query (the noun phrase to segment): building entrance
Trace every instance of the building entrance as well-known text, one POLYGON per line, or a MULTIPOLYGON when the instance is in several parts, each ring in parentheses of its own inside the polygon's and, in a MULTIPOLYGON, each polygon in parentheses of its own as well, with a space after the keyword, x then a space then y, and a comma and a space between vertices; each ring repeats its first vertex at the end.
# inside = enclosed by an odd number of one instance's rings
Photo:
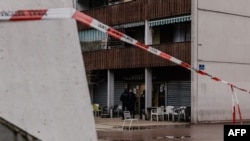
POLYGON ((145 90, 145 85, 142 83, 138 83, 138 82, 136 83, 129 83, 128 85, 128 89, 130 89, 136 94, 136 98, 135 111, 136 114, 139 114, 140 110, 140 105, 141 101, 140 103, 140 98, 143 93, 143 90, 145 90))

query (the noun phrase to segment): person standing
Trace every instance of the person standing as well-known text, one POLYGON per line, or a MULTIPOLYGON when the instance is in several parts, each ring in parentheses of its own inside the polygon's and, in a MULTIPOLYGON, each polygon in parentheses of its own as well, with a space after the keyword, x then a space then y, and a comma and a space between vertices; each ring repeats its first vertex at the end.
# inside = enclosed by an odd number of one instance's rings
POLYGON ((131 90, 133 89, 129 89, 129 106, 128 104, 129 108, 128 106, 131 115, 133 119, 135 116, 135 108, 136 98, 135 93, 131 90))
POLYGON ((120 100, 122 103, 122 119, 124 119, 124 113, 123 112, 129 109, 128 107, 129 103, 128 104, 129 100, 129 94, 128 89, 125 89, 123 93, 121 94, 120 99, 120 100))
POLYGON ((144 89, 142 95, 141 93, 140 102, 140 119, 142 119, 142 115, 145 115, 145 91, 144 89))

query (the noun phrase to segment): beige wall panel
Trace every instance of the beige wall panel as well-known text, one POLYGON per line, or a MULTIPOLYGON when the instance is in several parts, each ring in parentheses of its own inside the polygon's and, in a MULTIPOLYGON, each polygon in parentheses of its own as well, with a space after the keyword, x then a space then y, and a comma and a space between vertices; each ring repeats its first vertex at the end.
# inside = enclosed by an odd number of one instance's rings
MULTIPOLYGON (((232 94, 231 87, 221 82, 214 81, 208 77, 199 75, 198 78, 198 118, 199 122, 211 122, 226 121, 224 120, 231 121, 232 119, 232 97, 231 99, 232 94)), ((199 62, 199 64, 205 64, 205 71, 219 78, 249 91, 250 85, 250 77, 248 74, 250 71, 250 65, 236 64, 219 63, 203 62, 199 62)), ((243 116, 243 120, 250 119, 249 97, 249 94, 240 90, 235 89, 235 91, 238 96, 239 101, 241 110, 243 116)), ((239 121, 239 116, 237 112, 237 118, 239 121)))
POLYGON ((201 9, 215 11, 225 13, 227 13, 239 15, 250 16, 250 8, 249 10, 250 1, 248 0, 197 0, 198 2, 198 8, 201 9))
POLYGON ((249 54, 250 50, 250 39, 249 41, 250 33, 250 20, 249 18, 237 16, 218 13, 214 13, 205 11, 199 11, 198 14, 198 60, 209 61, 223 62, 244 63, 250 63, 250 58, 249 54))
MULTIPOLYGON (((201 64, 205 64, 205 69, 204 71, 223 80, 234 84, 249 91, 250 85, 250 75, 247 74, 250 72, 250 57, 248 54, 250 51, 250 39, 249 41, 250 33, 250 18, 248 17, 250 14, 250 8, 249 10, 250 1, 246 0, 192 0, 192 65, 197 68, 201 64)), ((199 122, 216 122, 225 121, 232 122, 232 100, 231 98, 232 92, 229 86, 221 82, 217 82, 208 77, 195 74, 197 73, 192 73, 192 118, 192 122, 196 123, 199 122)), ((235 90, 238 95, 243 118, 243 122, 250 119, 249 94, 239 90, 235 90)), ((238 114, 236 119, 239 119, 238 114)))

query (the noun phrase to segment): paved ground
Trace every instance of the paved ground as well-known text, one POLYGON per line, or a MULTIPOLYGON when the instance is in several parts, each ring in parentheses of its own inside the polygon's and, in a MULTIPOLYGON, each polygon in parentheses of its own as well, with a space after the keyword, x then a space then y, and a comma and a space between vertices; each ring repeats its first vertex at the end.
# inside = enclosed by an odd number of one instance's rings
POLYGON ((192 124, 185 122, 162 121, 150 121, 140 120, 138 121, 140 129, 136 126, 132 131, 127 129, 123 130, 122 127, 123 120, 120 118, 95 118, 98 138, 99 141, 162 141, 160 140, 169 141, 223 141, 223 134, 224 124, 192 124))
MULTIPOLYGON (((96 126, 96 130, 99 131, 123 131, 122 128, 123 120, 120 118, 105 118, 95 117, 96 126)), ((133 124, 132 123, 134 129, 138 130, 138 126, 140 129, 148 129, 164 127, 168 125, 186 125, 190 123, 185 122, 181 122, 163 121, 154 121, 142 120, 138 120, 138 123, 134 121, 133 124)), ((126 122, 125 126, 125 130, 128 130, 129 124, 129 122, 126 122)))

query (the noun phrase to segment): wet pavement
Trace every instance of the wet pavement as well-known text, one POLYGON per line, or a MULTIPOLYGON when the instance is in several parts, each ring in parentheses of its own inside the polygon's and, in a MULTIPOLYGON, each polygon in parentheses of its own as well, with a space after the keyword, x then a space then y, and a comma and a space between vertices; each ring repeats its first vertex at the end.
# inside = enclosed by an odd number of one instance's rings
MULTIPOLYGON (((192 124, 185 122, 162 121, 157 122, 155 121, 151 121, 139 120, 139 128, 135 124, 134 130, 122 129, 122 121, 119 117, 115 119, 96 119, 96 126, 98 138, 98 141, 163 141, 161 140, 168 141, 224 141, 224 124, 216 124, 212 123, 206 124, 192 124)), ((226 124, 231 124, 230 122, 226 124)))

